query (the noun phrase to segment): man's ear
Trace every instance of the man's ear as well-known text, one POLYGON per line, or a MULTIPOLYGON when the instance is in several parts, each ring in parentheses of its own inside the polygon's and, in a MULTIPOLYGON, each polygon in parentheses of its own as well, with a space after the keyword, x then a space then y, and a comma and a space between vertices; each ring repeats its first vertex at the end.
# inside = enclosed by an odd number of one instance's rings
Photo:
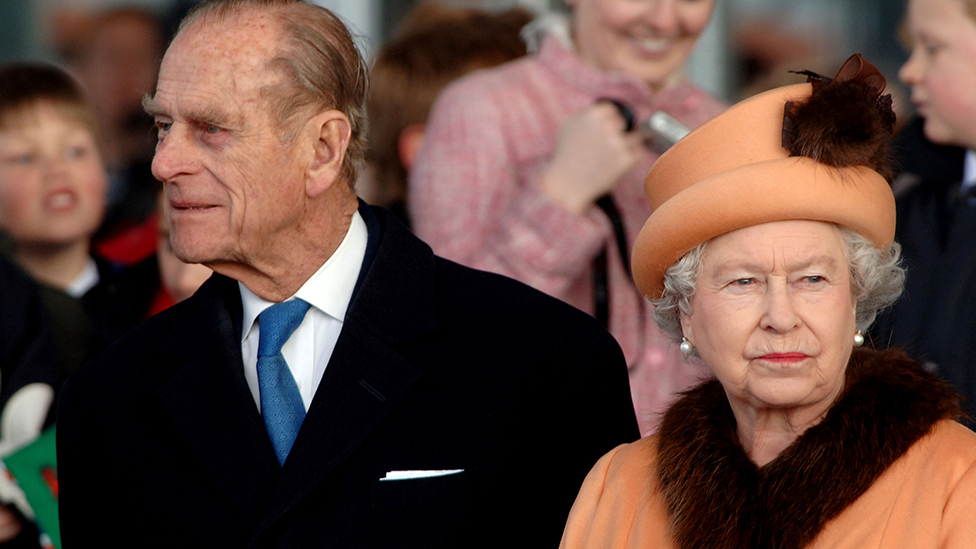
POLYGON ((421 146, 424 140, 425 124, 411 124, 405 128, 400 134, 398 141, 398 153, 401 163, 409 174, 415 162, 421 146))
POLYGON ((337 110, 329 110, 318 114, 307 123, 306 127, 310 134, 313 151, 312 158, 308 165, 307 171, 306 192, 309 197, 315 197, 328 189, 336 181, 340 179, 345 156, 351 137, 351 125, 347 117, 341 112, 337 110))

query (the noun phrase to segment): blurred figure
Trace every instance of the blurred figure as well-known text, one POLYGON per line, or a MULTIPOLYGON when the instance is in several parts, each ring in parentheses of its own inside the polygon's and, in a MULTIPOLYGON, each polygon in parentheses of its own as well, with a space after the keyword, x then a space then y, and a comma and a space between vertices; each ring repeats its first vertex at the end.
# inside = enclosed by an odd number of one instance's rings
POLYGON ((732 2, 727 5, 727 20, 734 68, 736 96, 741 100, 768 90, 795 82, 795 76, 788 71, 802 68, 807 70, 830 72, 850 55, 849 38, 845 33, 845 16, 836 9, 837 0, 827 0, 823 2, 801 4, 773 0, 758 2, 732 2))
MULTIPOLYGON (((45 427, 53 422, 53 400, 60 386, 60 376, 52 351, 52 336, 45 309, 36 285, 7 255, 8 236, 0 230, 0 312, 0 385, 0 458, 5 457, 35 439, 45 427)), ((6 475, 1 475, 0 483, 0 547, 38 547, 38 531, 12 504, 24 504, 23 495, 6 475)))
POLYGON ((154 263, 125 270, 91 254, 91 238, 103 220, 108 179, 100 154, 95 118, 76 82, 62 70, 46 65, 13 63, 0 66, 0 227, 9 232, 13 245, 12 257, 39 283, 56 338, 55 348, 64 377, 75 371, 88 359, 144 317, 158 280, 154 263))
POLYGON ((970 417, 976 410, 976 342, 972 336, 976 321, 976 198, 973 193, 976 177, 976 94, 976 0, 909 0, 906 23, 912 42, 911 54, 898 75, 911 89, 911 98, 921 117, 902 133, 900 157, 904 170, 898 186, 898 239, 902 244, 908 275, 905 295, 879 324, 874 336, 879 345, 903 346, 952 383, 964 396, 970 417))
POLYGON ((140 228, 155 211, 155 181, 150 168, 155 142, 152 135, 153 121, 142 109, 141 102, 143 96, 155 88, 156 77, 165 44, 165 38, 161 25, 152 12, 140 7, 124 6, 102 11, 89 16, 87 31, 81 34, 78 49, 69 53, 73 71, 81 82, 95 111, 101 134, 103 155, 111 182, 104 226, 96 237, 101 251, 116 261, 133 263, 152 255, 154 241, 147 236, 154 234, 155 226, 150 223, 143 232, 141 241, 137 239, 140 228))
POLYGON ((141 100, 144 95, 154 89, 165 40, 160 25, 151 12, 135 7, 124 7, 110 10, 95 16, 90 30, 76 61, 77 76, 88 93, 104 135, 104 158, 111 171, 119 170, 135 161, 151 160, 154 143, 147 131, 153 127, 152 122, 142 109, 141 100))
POLYGON ((390 208, 399 218, 409 225, 406 208, 407 178, 424 138, 425 127, 431 107, 440 91, 451 82, 472 71, 497 65, 525 55, 526 47, 519 34, 520 30, 531 21, 532 14, 523 8, 494 13, 476 9, 454 9, 424 2, 414 9, 402 25, 399 34, 379 51, 371 71, 367 110, 370 126, 370 137, 367 153, 367 170, 370 175, 357 182, 357 193, 369 203, 390 208))
POLYGON ((683 66, 711 16, 715 0, 570 0, 571 18, 549 14, 534 22, 526 33, 533 56, 465 77, 445 90, 434 106, 418 161, 410 177, 409 205, 416 232, 440 254, 460 263, 514 277, 596 316, 618 340, 629 363, 632 394, 643 435, 652 432, 665 405, 704 373, 684 362, 678 352, 649 320, 650 310, 630 278, 628 256, 638 231, 651 212, 643 193, 643 178, 659 154, 644 146, 638 131, 626 132, 627 123, 610 99, 630 108, 639 122, 662 110, 690 128, 697 126, 721 111, 724 105, 683 78, 683 66))
POLYGON ((157 213, 155 217, 158 233, 156 254, 161 284, 158 292, 149 311, 149 315, 155 314, 169 307, 190 297, 213 273, 211 269, 201 264, 191 263, 185 263, 176 256, 170 241, 170 227, 168 219, 164 212, 165 196, 161 190, 158 195, 159 204, 157 213))

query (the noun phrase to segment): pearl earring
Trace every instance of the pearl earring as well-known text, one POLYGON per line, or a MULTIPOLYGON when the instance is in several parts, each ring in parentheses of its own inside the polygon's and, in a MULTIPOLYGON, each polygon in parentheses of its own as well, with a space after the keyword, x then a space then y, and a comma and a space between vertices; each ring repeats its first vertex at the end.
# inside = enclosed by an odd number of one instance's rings
POLYGON ((865 339, 863 335, 862 334, 861 330, 857 330, 854 335, 854 345, 855 347, 859 347, 863 345, 865 341, 865 339))
POLYGON ((679 348, 681 353, 686 357, 690 356, 693 352, 695 348, 693 344, 685 338, 683 336, 679 348))

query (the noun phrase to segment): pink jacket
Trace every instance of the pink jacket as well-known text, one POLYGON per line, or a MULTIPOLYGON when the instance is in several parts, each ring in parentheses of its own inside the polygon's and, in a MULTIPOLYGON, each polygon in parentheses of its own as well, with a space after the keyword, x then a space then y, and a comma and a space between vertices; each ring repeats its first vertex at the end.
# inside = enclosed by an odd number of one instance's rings
MULTIPOLYGON (((608 252, 610 301, 610 330, 622 347, 630 369, 632 393, 641 429, 645 435, 655 431, 659 416, 675 394, 703 376, 703 371, 683 361, 676 347, 654 325, 649 309, 622 265, 608 219, 595 205, 582 216, 564 210, 539 189, 539 179, 554 152, 558 131, 565 118, 603 98, 612 98, 631 106, 639 121, 662 109, 692 128, 698 126, 725 108, 722 103, 684 81, 652 96, 642 81, 628 74, 606 74, 590 66, 549 36, 535 55, 489 70, 477 72, 451 85, 437 100, 427 126, 424 145, 410 177, 409 204, 416 234, 429 243, 437 254, 473 267, 510 276, 593 314, 592 260, 605 246, 608 252)), ((622 216, 630 247, 651 211, 643 190, 643 179, 657 156, 651 151, 612 193, 622 216)))

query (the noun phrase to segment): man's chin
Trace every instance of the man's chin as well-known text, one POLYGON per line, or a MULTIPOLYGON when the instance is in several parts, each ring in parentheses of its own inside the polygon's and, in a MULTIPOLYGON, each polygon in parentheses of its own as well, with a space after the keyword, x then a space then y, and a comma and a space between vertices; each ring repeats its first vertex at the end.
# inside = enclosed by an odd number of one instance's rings
POLYGON ((210 250, 206 250, 191 246, 179 246, 174 243, 173 248, 174 255, 181 261, 188 264, 202 264, 209 267, 211 263, 219 263, 220 261, 217 254, 210 250))

